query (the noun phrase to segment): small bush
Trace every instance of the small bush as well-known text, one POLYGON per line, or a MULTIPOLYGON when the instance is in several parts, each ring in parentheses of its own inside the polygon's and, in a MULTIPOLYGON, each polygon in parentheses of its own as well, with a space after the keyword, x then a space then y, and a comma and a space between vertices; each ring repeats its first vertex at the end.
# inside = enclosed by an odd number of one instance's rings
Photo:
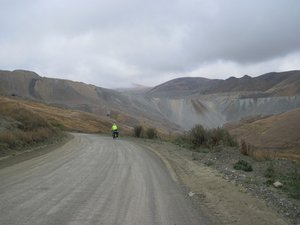
POLYGON ((222 146, 220 145, 227 146, 235 146, 237 145, 234 139, 229 133, 228 131, 222 128, 204 129, 203 125, 196 125, 189 131, 188 136, 188 140, 193 148, 196 149, 203 146, 211 149, 215 147, 216 146, 222 146))
POLYGON ((237 141, 233 138, 227 130, 223 129, 222 128, 223 133, 222 131, 222 140, 224 145, 233 147, 238 146, 238 145, 237 141))
POLYGON ((220 144, 222 140, 222 135, 219 128, 216 129, 212 129, 207 131, 207 136, 208 140, 206 140, 208 147, 213 148, 215 146, 221 145, 220 144))
POLYGON ((189 134, 191 143, 194 149, 195 148, 200 147, 200 146, 205 145, 207 144, 208 136, 207 132, 206 131, 203 127, 202 125, 196 125, 195 127, 190 130, 189 134))
POLYGON ((143 127, 140 125, 136 126, 134 128, 134 136, 139 138, 139 136, 140 138, 143 130, 143 127))
POLYGON ((207 141, 207 145, 210 147, 213 147, 221 145, 232 146, 232 147, 237 145, 235 140, 234 139, 229 133, 228 131, 222 128, 218 127, 219 128, 215 128, 207 130, 206 131, 206 135, 208 139, 207 141))
POLYGON ((157 132, 155 128, 148 128, 146 132, 146 134, 149 139, 153 139, 158 137, 157 132))
POLYGON ((234 164, 233 168, 237 170, 242 170, 248 172, 253 171, 252 166, 247 162, 243 160, 239 160, 238 162, 234 164))

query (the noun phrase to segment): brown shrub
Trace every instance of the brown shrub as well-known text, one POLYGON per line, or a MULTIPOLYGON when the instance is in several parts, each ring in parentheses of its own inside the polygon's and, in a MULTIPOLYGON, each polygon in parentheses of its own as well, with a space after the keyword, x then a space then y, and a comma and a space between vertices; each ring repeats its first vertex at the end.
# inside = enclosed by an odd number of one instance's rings
POLYGON ((198 124, 199 125, 195 125, 189 132, 189 137, 192 144, 194 148, 196 148, 206 144, 208 139, 208 135, 206 131, 202 125, 198 124))

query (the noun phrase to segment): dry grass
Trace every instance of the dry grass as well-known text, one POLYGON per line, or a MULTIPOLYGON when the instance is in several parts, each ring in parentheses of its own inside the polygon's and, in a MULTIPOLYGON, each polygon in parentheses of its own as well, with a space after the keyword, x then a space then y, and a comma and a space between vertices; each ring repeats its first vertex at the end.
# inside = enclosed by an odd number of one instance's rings
POLYGON ((259 161, 267 160, 282 159, 287 159, 293 161, 300 162, 300 155, 296 153, 288 151, 277 151, 258 149, 253 149, 249 155, 255 159, 259 161))
POLYGON ((44 127, 45 128, 39 128, 32 131, 13 130, 9 130, 0 133, 0 142, 5 144, 8 148, 15 148, 33 144, 33 143, 37 143, 48 140, 49 139, 53 137, 58 133, 53 129, 44 127))
POLYGON ((27 120, 35 126, 35 124, 39 124, 43 128, 43 123, 46 124, 47 123, 56 128, 67 131, 71 131, 91 133, 104 133, 110 131, 111 122, 109 118, 97 116, 93 114, 78 111, 59 108, 36 102, 22 100, 18 99, 19 100, 4 97, 0 97, 0 101, 1 107, 0 112, 0 116, 11 115, 18 118, 22 115, 23 120, 27 120), (30 121, 30 117, 32 117, 30 113, 34 113, 34 121, 30 121), (19 110, 22 113, 18 113, 19 110))
MULTIPOLYGON (((20 149, 26 146, 42 142, 58 135, 60 130, 67 131, 93 133, 110 133, 111 122, 110 118, 97 116, 93 114, 78 111, 59 108, 36 102, 29 101, 16 98, 11 98, 0 96, 0 149, 20 149)), ((119 126, 125 134, 127 130, 129 134, 129 128, 119 126)))
MULTIPOLYGON (((244 139, 245 143, 251 144, 251 148, 253 148, 253 152, 249 154, 258 159, 271 158, 285 158, 293 160, 300 161, 300 108, 278 115, 268 117, 260 119, 253 121, 241 123, 240 125, 229 128, 230 133, 234 136, 239 139, 244 139)), ((246 149, 244 146, 244 150, 246 149)))
POLYGON ((39 114, 27 108, 23 107, 23 105, 19 103, 5 98, 1 98, 0 101, 1 106, 0 111, 0 118, 2 123, 0 135, 0 142, 2 147, 10 149, 14 148, 15 149, 23 147, 29 145, 47 140, 58 135, 58 130, 53 127, 48 121, 39 114))

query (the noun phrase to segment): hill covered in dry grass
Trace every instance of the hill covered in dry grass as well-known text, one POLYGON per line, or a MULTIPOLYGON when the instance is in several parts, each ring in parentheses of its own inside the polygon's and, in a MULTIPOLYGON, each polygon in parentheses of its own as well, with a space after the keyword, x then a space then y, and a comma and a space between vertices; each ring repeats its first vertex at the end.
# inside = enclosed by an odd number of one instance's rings
MULTIPOLYGON (((61 131, 81 132, 90 133, 109 133, 112 121, 108 118, 104 117, 100 117, 93 114, 50 106, 46 104, 15 98, 11 98, 0 96, 0 149, 2 153, 9 151, 9 149, 19 149, 49 140, 49 139, 57 137, 61 131)), ((130 128, 121 126, 123 131, 129 131, 130 128)))
POLYGON ((231 134, 240 139, 244 139, 247 144, 250 145, 250 152, 253 151, 253 153, 257 158, 270 157, 282 157, 296 160, 300 162, 300 108, 299 108, 277 115, 263 117, 251 118, 243 120, 239 123, 234 125, 228 125, 227 127, 231 134))
POLYGON ((11 100, 7 98, 0 98, 0 154, 5 155, 9 150, 14 149, 22 149, 29 146, 51 139, 59 135, 59 130, 56 128, 38 113, 31 110, 19 103, 11 100))

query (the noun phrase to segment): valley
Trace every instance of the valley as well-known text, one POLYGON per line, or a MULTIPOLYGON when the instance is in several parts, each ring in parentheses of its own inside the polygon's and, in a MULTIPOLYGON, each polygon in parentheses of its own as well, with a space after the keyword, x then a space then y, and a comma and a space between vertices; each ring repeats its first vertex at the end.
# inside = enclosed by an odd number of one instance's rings
MULTIPOLYGON (((129 89, 113 90, 79 82, 67 80, 47 78, 30 71, 17 70, 15 71, 0 71, 0 94, 16 101, 21 101, 23 106, 27 106, 50 119, 63 124, 65 130, 85 132, 108 132, 110 124, 114 121, 120 124, 125 133, 131 131, 135 126, 154 127, 163 135, 175 135, 187 131, 197 124, 200 124, 206 128, 224 127, 231 127, 240 124, 241 128, 228 129, 239 139, 244 138, 255 147, 269 149, 281 149, 299 154, 298 146, 299 120, 298 116, 283 116, 291 110, 291 115, 300 107, 300 71, 290 71, 278 73, 270 73, 252 78, 246 75, 240 78, 231 77, 225 80, 211 79, 196 77, 185 77, 172 80, 152 88, 139 87, 138 91, 129 89), (275 116, 267 123, 259 123, 262 127, 271 123, 275 123, 273 129, 277 129, 276 122, 283 124, 288 121, 284 127, 285 134, 282 143, 290 142, 289 137, 293 137, 292 144, 273 145, 271 141, 265 141, 257 142, 259 133, 249 125, 241 126, 242 122, 250 118, 262 119, 267 116, 275 116), (85 122, 81 124, 79 117, 85 122), (297 127, 290 127, 293 123, 297 127)), ((281 139, 282 135, 275 136, 276 140, 281 139)), ((259 139, 264 141, 264 136, 259 139)), ((274 132, 269 137, 270 140, 274 132)))
MULTIPOLYGON (((113 121, 118 124, 122 136, 132 136, 134 127, 155 128, 159 135, 159 140, 151 142, 145 139, 124 141, 127 150, 126 154, 131 155, 132 148, 145 151, 149 150, 158 155, 165 164, 173 180, 179 179, 182 185, 193 194, 199 207, 205 206, 214 221, 222 220, 224 224, 253 224, 263 224, 272 220, 272 224, 287 224, 286 219, 293 224, 297 224, 299 212, 294 207, 299 205, 297 189, 291 191, 296 199, 289 199, 286 193, 266 185, 266 182, 272 182, 279 179, 289 182, 288 175, 299 167, 300 157, 300 111, 300 71, 291 71, 280 73, 270 73, 254 78, 247 76, 240 78, 230 78, 226 80, 211 80, 203 78, 181 78, 170 81, 153 88, 149 88, 113 90, 68 80, 46 78, 29 71, 18 70, 16 71, 0 71, 0 161, 3 167, 23 165, 34 160, 45 159, 50 155, 58 153, 57 149, 62 148, 69 139, 59 145, 43 142, 63 131, 81 133, 102 134, 102 137, 72 133, 77 138, 70 143, 77 142, 78 138, 86 141, 92 139, 99 144, 76 146, 76 154, 80 159, 83 149, 89 155, 88 149, 92 149, 95 157, 97 150, 97 146, 101 146, 99 139, 109 143, 108 137, 113 121), (187 149, 162 142, 165 138, 169 142, 188 132, 197 124, 201 124, 205 129, 223 127, 234 136, 240 147, 233 147, 218 146, 210 148, 187 149), (231 169, 234 163, 242 159, 252 163, 255 171, 249 174, 231 169), (39 142, 49 147, 42 147, 35 153, 23 154, 23 152, 32 151, 39 142), (269 178, 264 173, 273 168, 269 162, 271 162, 278 174, 269 178), (247 144, 246 154, 242 154, 242 141, 247 144), (233 193, 222 199, 225 190, 233 193), (252 206, 251 210, 247 210, 249 201, 252 206), (213 187, 220 185, 226 189, 213 187), (265 206, 265 200, 271 208, 265 206), (246 207, 239 207, 242 203, 246 207)), ((295 180, 291 187, 296 188, 299 182, 295 180)), ((71 150, 67 150, 67 157, 71 159, 71 150)), ((123 154, 120 148, 116 148, 117 154, 123 154)), ((55 215, 57 219, 68 219, 55 215)), ((5 216, 5 222, 11 219, 5 216)), ((290 187, 286 182, 285 189, 290 187)), ((91 217, 97 216, 90 212, 91 217)), ((86 210, 78 207, 79 211, 86 210)), ((94 166, 91 159, 90 166, 94 166)))

